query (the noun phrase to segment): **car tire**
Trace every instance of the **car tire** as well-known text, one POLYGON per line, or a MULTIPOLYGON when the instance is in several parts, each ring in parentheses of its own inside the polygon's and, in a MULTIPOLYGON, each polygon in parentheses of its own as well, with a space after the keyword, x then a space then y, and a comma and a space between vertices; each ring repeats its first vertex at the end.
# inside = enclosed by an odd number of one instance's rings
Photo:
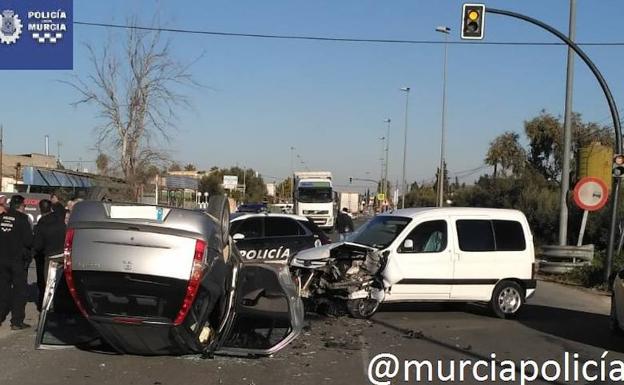
POLYGON ((356 299, 347 300, 347 309, 349 313, 353 318, 362 319, 367 319, 374 315, 378 308, 379 308, 380 302, 374 299, 370 298, 362 298, 356 299))
POLYGON ((224 195, 214 195, 209 198, 208 203, 207 212, 220 222, 219 223, 221 226, 221 232, 220 236, 223 243, 223 247, 228 244, 229 234, 230 216, 229 203, 228 198, 224 195))
POLYGON ((490 302, 490 307, 494 315, 499 318, 506 319, 512 318, 516 316, 522 307, 525 299, 524 290, 519 284, 513 281, 503 281, 498 283, 493 292, 490 302))
POLYGON ((611 329, 613 333, 620 335, 624 334, 624 332, 620 326, 620 323, 617 316, 617 310, 616 312, 617 306, 615 296, 616 295, 612 294, 611 301, 610 322, 611 329))

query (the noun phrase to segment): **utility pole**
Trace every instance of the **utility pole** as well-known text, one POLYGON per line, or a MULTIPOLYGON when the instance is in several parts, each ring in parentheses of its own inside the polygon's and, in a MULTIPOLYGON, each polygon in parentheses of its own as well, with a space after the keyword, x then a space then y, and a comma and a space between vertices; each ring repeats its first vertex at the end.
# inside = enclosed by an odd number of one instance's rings
POLYGON ((448 42, 448 37, 450 33, 450 28, 445 26, 440 26, 436 28, 436 32, 440 32, 445 35, 444 50, 443 75, 442 111, 441 126, 441 134, 440 157, 438 180, 438 207, 444 207, 444 202, 445 160, 446 123, 446 104, 447 74, 447 64, 448 42))
POLYGON ((406 96, 405 103, 405 118, 403 155, 402 176, 401 186, 402 194, 402 208, 405 208, 405 196, 407 192, 406 181, 406 175, 405 177, 406 169, 406 160, 407 140, 408 118, 409 95, 410 87, 404 87, 400 89, 400 90, 405 92, 406 96))
MULTIPOLYGON (((563 147, 563 160, 561 182, 560 211, 559 230, 559 245, 567 245, 567 235, 568 215, 567 198, 570 181, 570 169, 571 147, 572 127, 573 93, 574 67, 574 51, 568 45, 566 88, 564 122, 563 147)), ((569 32, 568 36, 569 40, 574 41, 575 37, 576 0, 570 0, 569 25, 569 32)))
POLYGON ((58 141, 57 142, 57 162, 60 166, 61 162, 61 150, 62 142, 58 141))

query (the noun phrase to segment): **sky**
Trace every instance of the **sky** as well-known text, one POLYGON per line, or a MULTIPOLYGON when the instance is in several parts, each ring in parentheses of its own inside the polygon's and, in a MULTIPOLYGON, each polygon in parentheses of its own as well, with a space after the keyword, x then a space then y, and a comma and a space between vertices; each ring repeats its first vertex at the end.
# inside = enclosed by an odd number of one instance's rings
MULTIPOLYGON (((177 90, 188 95, 192 108, 179 110, 172 142, 167 147, 172 158, 182 164, 192 163, 202 169, 234 166, 255 168, 269 181, 287 177, 291 171, 291 147, 295 147, 294 169, 328 170, 334 172, 334 181, 342 190, 361 189, 367 182, 355 182, 349 187, 348 178, 379 179, 381 170, 381 139, 386 133, 385 119, 391 118, 389 150, 389 179, 394 182, 401 178, 405 120, 405 95, 399 87, 410 87, 407 130, 406 179, 410 181, 432 181, 440 157, 443 62, 444 44, 419 45, 282 40, 181 34, 170 33, 174 57, 184 63, 193 63, 189 70, 201 87, 184 87, 177 90)), ((74 20, 83 22, 124 23, 134 16, 148 24, 157 13, 164 27, 225 32, 443 41, 444 36, 434 30, 439 24, 451 27, 450 42, 459 41, 461 0, 406 0, 232 1, 74 0, 74 20)), ((567 49, 562 46, 508 46, 475 44, 448 45, 446 156, 450 177, 481 166, 490 140, 508 130, 523 133, 523 123, 543 110, 563 116, 567 49)), ((44 135, 50 136, 52 154, 57 152, 56 142, 62 142, 61 157, 71 167, 81 158, 84 167, 95 169, 94 128, 102 123, 94 106, 71 106, 79 95, 62 81, 75 75, 84 77, 92 72, 84 44, 103 45, 111 36, 121 38, 124 33, 97 27, 76 25, 74 31, 74 71, 0 71, 0 122, 4 128, 4 148, 7 153, 44 152, 44 135)), ((624 2, 617 0, 577 0, 577 42, 624 42, 624 2)), ((575 60, 574 109, 588 120, 610 125, 609 110, 599 86, 584 63, 575 60)), ((493 14, 486 16, 485 41, 554 42, 556 38, 528 23, 493 14)), ((567 33, 569 0, 491 1, 486 5, 531 15, 567 33)), ((604 75, 617 102, 624 103, 624 45, 584 47, 604 75)), ((461 179, 469 183, 479 176, 478 172, 461 179)))

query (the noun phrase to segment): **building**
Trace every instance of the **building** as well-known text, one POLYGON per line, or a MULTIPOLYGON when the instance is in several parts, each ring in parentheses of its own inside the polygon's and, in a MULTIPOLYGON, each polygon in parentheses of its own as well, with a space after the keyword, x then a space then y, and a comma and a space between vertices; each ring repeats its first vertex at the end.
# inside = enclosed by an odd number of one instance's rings
POLYGON ((21 183, 23 176, 23 169, 28 166, 46 168, 56 168, 57 164, 56 156, 47 155, 36 153, 17 155, 6 154, 2 154, 1 178, 0 191, 16 191, 15 185, 21 183))

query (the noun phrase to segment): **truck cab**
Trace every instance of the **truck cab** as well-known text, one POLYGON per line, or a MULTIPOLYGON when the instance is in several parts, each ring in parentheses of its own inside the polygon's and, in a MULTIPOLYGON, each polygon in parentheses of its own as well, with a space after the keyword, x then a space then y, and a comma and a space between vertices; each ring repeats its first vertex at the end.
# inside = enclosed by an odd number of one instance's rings
POLYGON ((329 230, 333 229, 334 223, 334 210, 333 187, 330 172, 296 172, 294 175, 294 214, 304 216, 310 218, 320 229, 329 230))

